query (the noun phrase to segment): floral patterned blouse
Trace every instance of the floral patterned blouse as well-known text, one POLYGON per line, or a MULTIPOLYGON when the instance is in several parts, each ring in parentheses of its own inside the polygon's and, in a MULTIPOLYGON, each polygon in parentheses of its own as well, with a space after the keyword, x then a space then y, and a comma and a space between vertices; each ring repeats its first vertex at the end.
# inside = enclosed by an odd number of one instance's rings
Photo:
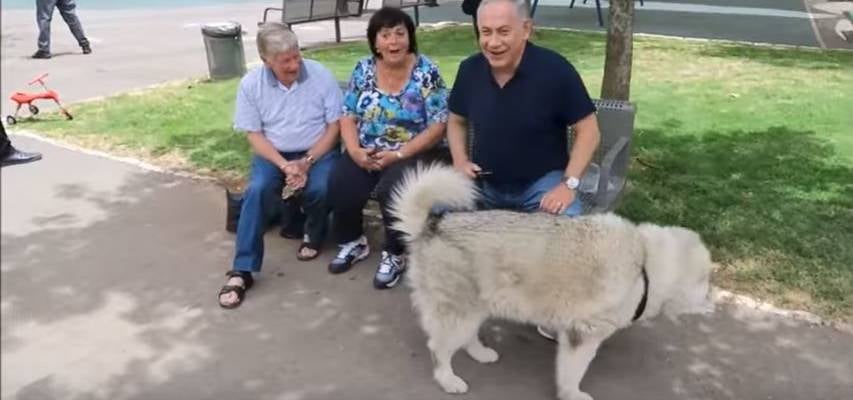
POLYGON ((425 56, 417 55, 416 64, 406 85, 399 93, 391 94, 382 91, 377 87, 376 66, 374 58, 370 57, 360 60, 353 71, 348 88, 344 95, 343 115, 356 117, 360 144, 364 148, 378 148, 382 150, 396 150, 415 136, 421 133, 431 124, 447 121, 448 115, 447 103, 448 91, 437 66, 425 56))

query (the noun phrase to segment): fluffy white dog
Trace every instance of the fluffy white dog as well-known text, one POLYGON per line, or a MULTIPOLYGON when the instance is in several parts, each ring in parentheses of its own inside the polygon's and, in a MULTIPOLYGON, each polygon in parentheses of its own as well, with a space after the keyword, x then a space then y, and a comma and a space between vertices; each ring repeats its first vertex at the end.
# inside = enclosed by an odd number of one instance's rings
POLYGON ((474 360, 485 363, 498 361, 498 353, 482 344, 478 337, 478 328, 490 316, 549 327, 556 332, 559 344, 557 356, 557 395, 562 400, 588 400, 592 397, 580 390, 579 384, 602 341, 638 319, 647 319, 663 313, 673 317, 683 313, 710 311, 712 307, 709 297, 709 277, 712 267, 709 253, 697 234, 684 228, 642 224, 638 226, 613 214, 569 218, 542 213, 526 214, 508 211, 473 211, 478 193, 473 182, 449 167, 433 165, 409 173, 395 194, 394 213, 399 220, 394 226, 406 234, 409 246, 411 297, 428 340, 427 346, 433 354, 435 379, 447 393, 465 393, 468 389, 466 382, 454 373, 451 364, 452 355, 462 347, 474 360), (435 214, 435 207, 462 211, 435 214))

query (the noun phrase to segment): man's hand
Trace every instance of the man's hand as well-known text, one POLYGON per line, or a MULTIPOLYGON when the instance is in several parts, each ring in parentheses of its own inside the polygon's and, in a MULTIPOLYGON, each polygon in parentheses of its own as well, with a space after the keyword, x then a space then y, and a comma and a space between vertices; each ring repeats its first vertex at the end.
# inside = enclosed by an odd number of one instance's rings
POLYGON ((283 165, 281 169, 285 176, 285 182, 292 190, 298 190, 304 187, 307 181, 307 176, 308 166, 306 160, 295 160, 293 161, 289 161, 283 165))
POLYGON ((540 210, 557 215, 563 214, 571 205, 574 202, 576 194, 574 190, 569 189, 562 181, 561 183, 545 194, 540 202, 540 210))
POLYGON ((480 166, 468 160, 462 161, 454 161, 453 165, 455 169, 459 172, 472 179, 478 178, 479 174, 482 170, 480 166))

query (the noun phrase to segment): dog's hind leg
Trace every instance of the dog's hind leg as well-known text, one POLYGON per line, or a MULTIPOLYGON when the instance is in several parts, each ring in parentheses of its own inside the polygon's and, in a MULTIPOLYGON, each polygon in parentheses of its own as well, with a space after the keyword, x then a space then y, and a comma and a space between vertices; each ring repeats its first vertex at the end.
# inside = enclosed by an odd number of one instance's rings
POLYGON ((475 333, 474 337, 466 344, 465 349, 471 358, 481 363, 492 363, 498 361, 499 355, 495 350, 484 345, 480 340, 477 334, 475 333))
POLYGON ((615 329, 600 327, 594 328, 588 331, 581 331, 575 327, 558 333, 557 374, 557 383, 558 399, 563 400, 593 400, 590 395, 580 390, 579 385, 597 351, 601 342, 613 333, 615 329))
POLYGON ((434 363, 434 378, 447 393, 465 393, 468 389, 467 383, 454 373, 451 363, 452 357, 458 349, 470 344, 476 338, 478 329, 483 319, 470 316, 463 316, 434 313, 425 319, 424 328, 429 338, 427 344, 432 354, 434 363))

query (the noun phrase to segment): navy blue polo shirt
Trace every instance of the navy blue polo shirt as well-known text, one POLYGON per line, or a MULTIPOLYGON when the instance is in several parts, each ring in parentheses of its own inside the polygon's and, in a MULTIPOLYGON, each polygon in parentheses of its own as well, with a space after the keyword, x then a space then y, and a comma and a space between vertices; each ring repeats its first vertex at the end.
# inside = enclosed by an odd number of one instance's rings
POLYGON ((498 184, 529 184, 551 171, 566 169, 569 156, 567 127, 594 112, 595 108, 579 75, 573 66, 560 54, 528 42, 516 72, 503 88, 499 87, 493 76, 488 61, 481 52, 461 62, 449 100, 448 106, 450 111, 467 119, 469 125, 473 124, 475 134, 471 151, 473 162, 492 173, 488 180, 498 184))

